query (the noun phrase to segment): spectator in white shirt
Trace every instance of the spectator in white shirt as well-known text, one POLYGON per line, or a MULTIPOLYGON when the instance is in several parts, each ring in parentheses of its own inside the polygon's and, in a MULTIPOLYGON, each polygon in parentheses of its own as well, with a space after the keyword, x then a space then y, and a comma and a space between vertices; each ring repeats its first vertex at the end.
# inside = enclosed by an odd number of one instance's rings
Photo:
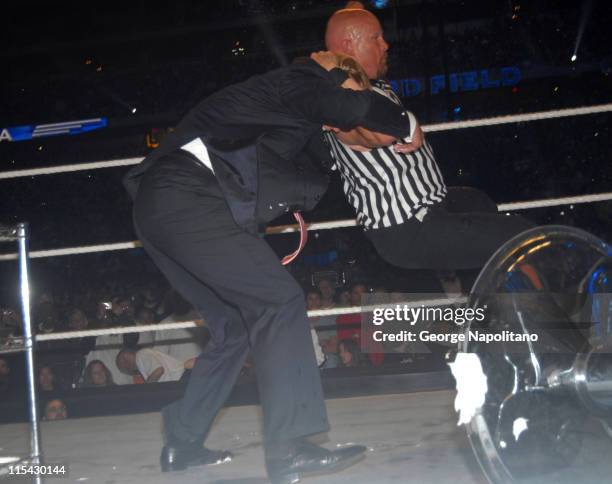
POLYGON ((125 374, 117 368, 116 362, 116 358, 120 350, 124 345, 123 335, 118 334, 114 335, 104 335, 96 337, 96 345, 93 351, 88 354, 86 358, 86 365, 89 365, 92 361, 97 360, 101 361, 108 369, 111 373, 114 383, 118 385, 130 384, 134 382, 131 375, 125 374))
POLYGON ((116 361, 117 366, 124 374, 133 375, 140 373, 147 383, 160 382, 176 381, 180 380, 186 368, 193 367, 193 359, 183 362, 158 350, 150 348, 144 348, 137 351, 132 349, 122 349, 117 356, 116 361))
MULTIPOLYGON (((201 327, 200 328, 176 329, 157 331, 155 341, 155 349, 171 356, 180 361, 186 361, 197 357, 201 354, 209 339, 208 329, 201 327)), ((202 316, 181 296, 174 291, 171 296, 167 298, 167 304, 172 313, 160 322, 160 324, 171 323, 186 321, 197 321, 202 319, 202 316)))

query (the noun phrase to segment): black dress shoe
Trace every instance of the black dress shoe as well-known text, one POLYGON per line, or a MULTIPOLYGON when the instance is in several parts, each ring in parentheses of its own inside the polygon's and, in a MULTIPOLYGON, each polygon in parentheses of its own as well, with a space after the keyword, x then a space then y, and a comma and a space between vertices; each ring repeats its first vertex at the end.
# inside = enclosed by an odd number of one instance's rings
POLYGON ((212 450, 200 445, 175 445, 169 444, 163 447, 160 458, 161 469, 164 472, 183 470, 191 466, 211 465, 224 463, 232 460, 233 456, 232 452, 226 451, 212 450))
POLYGON ((332 451, 303 440, 288 447, 284 454, 266 455, 266 466, 269 478, 272 484, 292 484, 300 482, 301 478, 312 475, 328 474, 340 471, 354 464, 362 458, 366 450, 366 446, 356 445, 344 447, 332 451))

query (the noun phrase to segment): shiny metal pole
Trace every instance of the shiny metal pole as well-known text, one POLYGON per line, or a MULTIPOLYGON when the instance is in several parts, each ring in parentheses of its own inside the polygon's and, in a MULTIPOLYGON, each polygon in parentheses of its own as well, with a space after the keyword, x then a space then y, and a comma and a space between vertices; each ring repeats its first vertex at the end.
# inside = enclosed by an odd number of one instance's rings
MULTIPOLYGON (((30 415, 30 444, 31 463, 35 465, 41 464, 42 457, 36 385, 35 372, 35 344, 30 315, 30 304, 28 244, 29 246, 29 232, 28 225, 24 223, 17 224, 17 234, 20 288, 24 334, 24 343, 26 358, 27 385, 30 415)), ((42 482, 38 475, 35 479, 36 484, 42 482)))

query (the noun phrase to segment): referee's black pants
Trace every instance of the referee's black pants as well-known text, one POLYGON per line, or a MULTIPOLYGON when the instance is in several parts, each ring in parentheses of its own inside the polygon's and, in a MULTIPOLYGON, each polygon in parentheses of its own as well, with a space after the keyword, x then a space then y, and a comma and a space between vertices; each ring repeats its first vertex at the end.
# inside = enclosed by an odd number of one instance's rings
POLYGON ((500 246, 514 236, 532 227, 532 223, 520 216, 498 213, 496 205, 487 195, 476 189, 465 187, 449 187, 447 195, 443 202, 430 208, 422 222, 413 218, 402 224, 386 228, 368 230, 364 232, 374 245, 382 258, 393 265, 407 269, 458 270, 480 269, 500 246))
POLYGON ((249 350, 254 358, 259 394, 263 412, 265 443, 270 444, 329 430, 321 383, 313 347, 302 289, 281 264, 277 256, 263 239, 246 232, 236 225, 214 175, 187 152, 178 151, 163 158, 144 175, 134 205, 134 222, 139 237, 145 249, 172 285, 201 312, 210 331, 214 349, 199 356, 192 371, 184 397, 163 410, 165 431, 169 440, 181 443, 203 442, 216 415, 235 383, 249 350))

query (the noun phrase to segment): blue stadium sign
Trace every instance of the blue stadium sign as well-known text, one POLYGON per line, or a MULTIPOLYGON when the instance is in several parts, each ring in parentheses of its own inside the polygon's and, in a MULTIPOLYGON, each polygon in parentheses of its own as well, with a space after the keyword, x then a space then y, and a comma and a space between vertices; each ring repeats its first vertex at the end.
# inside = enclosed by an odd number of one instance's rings
POLYGON ((432 96, 447 91, 454 93, 503 87, 514 86, 519 83, 522 77, 520 67, 514 66, 500 68, 484 69, 473 71, 468 71, 448 74, 448 76, 442 75, 435 75, 428 79, 410 78, 390 81, 390 83, 396 93, 403 97, 407 97, 416 96, 424 92, 427 88, 432 96))
POLYGON ((37 138, 67 134, 72 135, 80 134, 91 131, 103 128, 107 126, 107 118, 96 118, 89 119, 47 124, 35 125, 28 125, 3 128, 0 132, 0 142, 4 141, 13 142, 31 140, 37 138))

